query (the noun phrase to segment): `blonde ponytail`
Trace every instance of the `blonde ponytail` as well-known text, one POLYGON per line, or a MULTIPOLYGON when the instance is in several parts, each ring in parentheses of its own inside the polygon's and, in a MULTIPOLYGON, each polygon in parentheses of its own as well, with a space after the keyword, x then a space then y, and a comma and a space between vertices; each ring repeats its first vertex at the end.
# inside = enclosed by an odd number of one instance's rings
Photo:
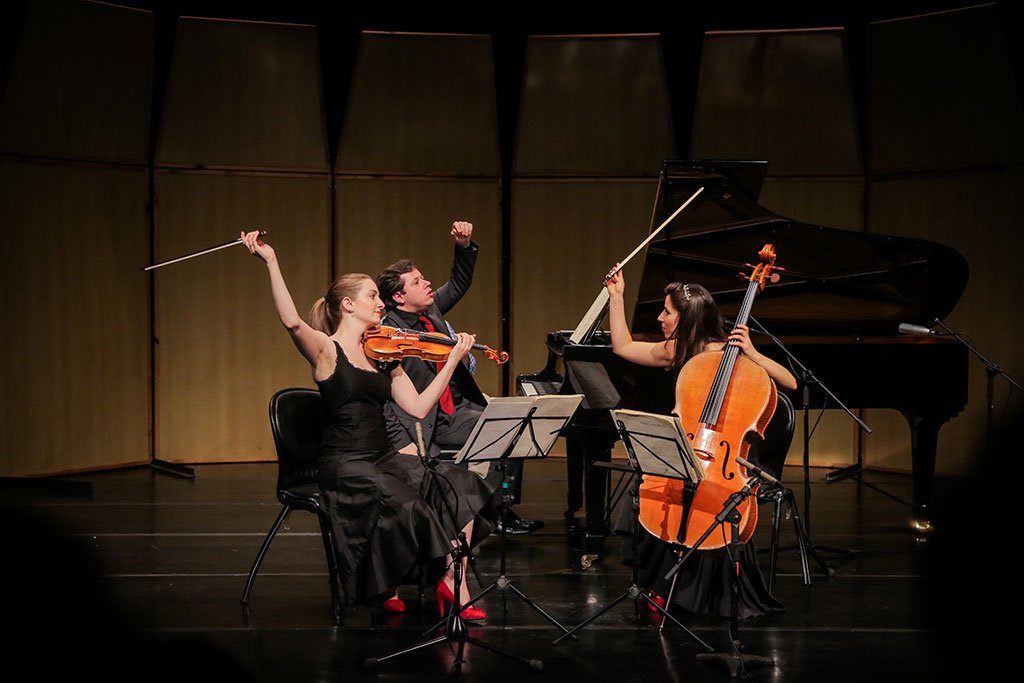
POLYGON ((373 281, 369 276, 361 273, 349 273, 340 277, 332 283, 326 295, 315 302, 310 313, 310 326, 330 336, 336 332, 341 321, 341 302, 345 297, 356 298, 365 280, 373 281))

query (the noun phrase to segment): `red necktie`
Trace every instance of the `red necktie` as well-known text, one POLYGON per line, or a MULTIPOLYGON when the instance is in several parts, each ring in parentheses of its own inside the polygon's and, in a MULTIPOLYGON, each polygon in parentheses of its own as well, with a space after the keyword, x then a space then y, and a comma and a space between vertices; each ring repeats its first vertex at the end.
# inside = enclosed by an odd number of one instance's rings
MULTIPOLYGON (((454 407, 453 398, 449 386, 446 385, 444 390, 439 400, 440 407, 449 416, 453 415, 454 407)), ((427 332, 436 332, 436 329, 430 320, 424 316, 420 316, 419 319, 425 325, 427 332)), ((446 365, 443 361, 436 364, 438 373, 446 365)))

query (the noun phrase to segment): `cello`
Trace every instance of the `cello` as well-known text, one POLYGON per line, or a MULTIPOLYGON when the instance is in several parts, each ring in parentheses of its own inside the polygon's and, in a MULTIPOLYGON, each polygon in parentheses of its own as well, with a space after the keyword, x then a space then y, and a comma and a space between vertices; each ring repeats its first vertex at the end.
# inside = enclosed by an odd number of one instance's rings
MULTIPOLYGON (((692 547, 715 521, 729 495, 745 487, 748 478, 736 461, 737 457, 746 458, 752 439, 761 437, 774 412, 778 396, 775 384, 763 368, 741 354, 737 346, 726 345, 722 350, 702 352, 692 357, 681 369, 676 384, 674 413, 678 416, 704 469, 704 478, 698 483, 687 513, 684 503, 684 481, 645 475, 640 488, 640 523, 650 533, 668 542, 692 547)), ((773 244, 766 244, 758 254, 760 261, 750 276, 747 291, 736 319, 736 325, 746 324, 755 298, 770 281, 778 281, 773 244)), ((753 535, 757 520, 756 500, 748 497, 737 508, 741 515, 740 540, 746 542, 753 535)), ((701 544, 701 549, 718 549, 730 543, 724 525, 701 544)))

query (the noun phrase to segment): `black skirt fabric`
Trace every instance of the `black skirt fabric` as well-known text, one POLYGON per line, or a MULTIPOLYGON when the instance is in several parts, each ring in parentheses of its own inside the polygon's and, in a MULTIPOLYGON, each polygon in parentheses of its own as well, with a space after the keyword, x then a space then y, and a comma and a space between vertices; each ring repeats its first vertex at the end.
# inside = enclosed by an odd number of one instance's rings
POLYGON ((429 474, 417 458, 400 454, 347 453, 321 457, 319 470, 322 495, 326 502, 335 538, 339 570, 346 595, 350 600, 363 601, 393 590, 409 576, 421 569, 425 581, 435 581, 443 575, 452 540, 469 521, 475 521, 472 543, 477 543, 489 534, 496 518, 490 488, 476 475, 454 465, 441 464, 437 476, 429 474), (444 499, 452 504, 453 520, 444 499))
MULTIPOLYGON (((699 550, 693 553, 680 568, 671 604, 696 614, 729 618, 731 607, 731 579, 733 565, 726 548, 711 550, 699 550)), ((634 538, 638 525, 631 505, 625 505, 620 508, 614 531, 623 537, 623 562, 629 566, 637 562, 638 584, 666 598, 672 584, 664 577, 678 562, 680 546, 674 546, 651 534, 641 527, 635 557, 633 550, 634 538)), ((783 605, 770 594, 758 564, 755 546, 752 539, 744 544, 739 559, 739 593, 738 616, 743 619, 761 616, 783 609, 783 605)), ((637 483, 630 493, 635 495, 637 483)))

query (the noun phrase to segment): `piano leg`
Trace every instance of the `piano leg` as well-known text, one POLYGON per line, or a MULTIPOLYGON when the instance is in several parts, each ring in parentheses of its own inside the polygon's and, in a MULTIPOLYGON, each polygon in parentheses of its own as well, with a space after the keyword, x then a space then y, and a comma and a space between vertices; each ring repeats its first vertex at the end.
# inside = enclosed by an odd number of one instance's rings
POLYGON ((566 448, 568 479, 568 508, 564 514, 568 519, 586 503, 586 533, 588 537, 602 538, 608 534, 608 529, 605 523, 605 502, 607 487, 607 470, 589 466, 592 461, 611 461, 611 448, 597 447, 592 444, 585 444, 583 440, 569 433, 566 437, 566 448))
POLYGON ((911 411, 902 411, 911 431, 913 495, 913 526, 919 531, 927 531, 931 529, 930 508, 934 480, 938 432, 942 425, 949 420, 949 416, 919 413, 911 411))
POLYGON ((584 461, 583 450, 578 438, 571 433, 566 435, 566 457, 568 482, 567 493, 567 508, 564 513, 566 519, 570 521, 583 504, 583 483, 584 461))
POLYGON ((590 450, 584 469, 584 480, 586 504, 586 534, 588 538, 603 538, 608 535, 609 530, 605 521, 606 515, 606 498, 609 470, 591 466, 594 461, 611 462, 611 449, 590 450))

